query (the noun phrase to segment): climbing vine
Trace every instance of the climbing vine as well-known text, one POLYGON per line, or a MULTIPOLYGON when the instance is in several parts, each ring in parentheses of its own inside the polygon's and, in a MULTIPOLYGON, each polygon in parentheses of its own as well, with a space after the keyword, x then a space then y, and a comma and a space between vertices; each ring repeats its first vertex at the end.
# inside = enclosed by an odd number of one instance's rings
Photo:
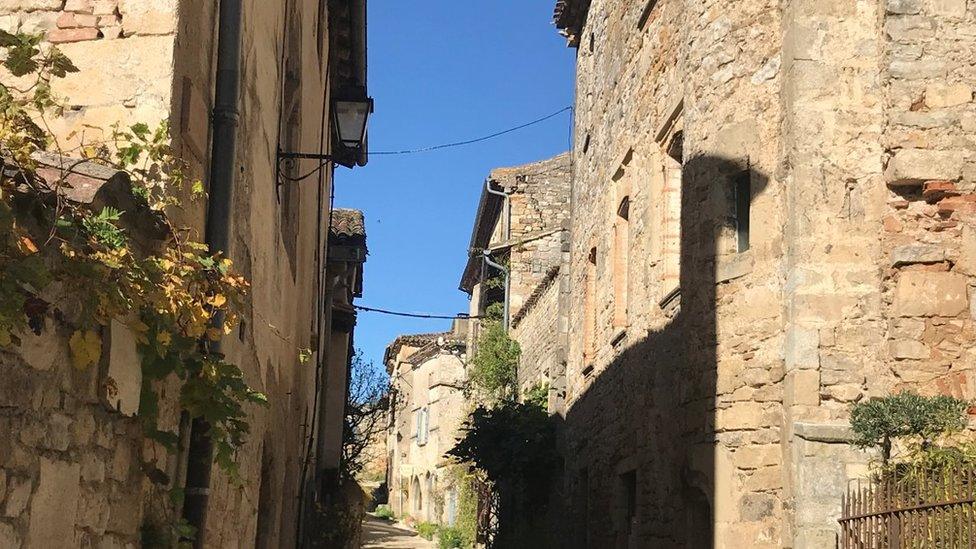
POLYGON ((521 351, 518 343, 505 332, 502 321, 502 304, 494 304, 488 307, 482 322, 482 327, 477 344, 476 351, 471 362, 472 366, 469 377, 472 386, 479 395, 486 398, 503 400, 512 399, 517 395, 517 368, 521 351))
POLYGON ((111 128, 102 141, 79 138, 80 144, 65 151, 49 129, 49 120, 64 111, 51 89, 52 81, 79 70, 57 47, 42 47, 42 36, 0 32, 0 57, 11 82, 0 83, 0 290, 0 349, 18 346, 27 330, 40 334, 50 319, 74 326, 69 345, 72 366, 82 371, 95 366, 103 356, 101 331, 115 321, 125 324, 134 334, 142 361, 143 381, 139 414, 148 435, 169 446, 175 445, 176 434, 158 430, 158 381, 174 378, 180 381, 180 404, 189 413, 210 423, 217 463, 236 477, 233 455, 249 431, 245 403, 266 403, 266 397, 248 387, 241 369, 213 350, 213 344, 235 329, 248 287, 247 280, 233 272, 231 261, 188 238, 188 230, 174 226, 166 210, 180 206, 179 196, 201 196, 203 185, 186 177, 183 163, 171 152, 168 126, 140 124, 111 128), (70 174, 87 162, 126 173, 139 204, 129 213, 108 207, 95 210, 65 198, 70 174), (138 243, 121 223, 127 219, 150 219, 163 228, 161 239, 138 243), (45 171, 37 158, 46 153, 57 153, 56 178, 45 171), (224 319, 220 329, 214 321, 218 314, 224 319))

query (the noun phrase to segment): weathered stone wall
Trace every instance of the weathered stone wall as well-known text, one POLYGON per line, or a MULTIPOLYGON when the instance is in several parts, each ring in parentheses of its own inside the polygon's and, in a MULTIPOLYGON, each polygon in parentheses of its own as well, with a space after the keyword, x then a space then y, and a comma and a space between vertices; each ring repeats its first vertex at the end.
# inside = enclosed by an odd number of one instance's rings
MULTIPOLYGON (((323 196, 328 198, 332 174, 276 190, 274 155, 278 143, 281 100, 286 101, 282 147, 305 151, 329 150, 329 117, 322 112, 328 106, 328 48, 326 4, 317 0, 300 0, 285 13, 285 2, 245 2, 238 164, 230 256, 252 283, 252 295, 241 330, 224 346, 229 360, 240 364, 252 386, 268 395, 271 406, 251 410, 251 436, 237 455, 243 483, 238 486, 217 472, 212 483, 206 545, 217 547, 243 546, 276 547, 293 545, 302 469, 315 470, 305 451, 312 426, 316 358, 302 366, 298 349, 312 348, 317 273, 316 252, 326 236, 316 234, 323 196), (287 78, 279 70, 283 47, 287 78)), ((174 518, 167 491, 181 482, 178 458, 142 438, 138 421, 111 411, 98 400, 105 372, 75 372, 64 358, 69 327, 55 325, 47 341, 17 355, 3 355, 3 394, 0 398, 0 439, 14 441, 0 449, 0 547, 137 546, 143 522, 174 518)), ((55 92, 67 98, 71 109, 52 127, 61 138, 78 129, 68 144, 95 136, 90 126, 169 121, 177 148, 199 178, 206 174, 215 49, 216 3, 169 0, 27 0, 0 2, 0 22, 6 30, 44 31, 81 69, 56 85, 55 92)), ((173 215, 202 236, 204 204, 198 202, 173 215)), ((176 393, 165 393, 161 413, 165 428, 177 431, 176 393)), ((138 377, 138 362, 131 360, 127 374, 138 377)), ((305 172, 313 166, 303 163, 295 169, 305 172)))
POLYGON ((493 169, 489 178, 495 185, 509 194, 509 208, 508 219, 499 219, 497 228, 508 227, 508 234, 497 233, 489 246, 510 245, 509 265, 511 274, 510 287, 510 314, 515 318, 536 289, 544 280, 552 268, 560 264, 562 235, 569 218, 569 190, 571 174, 570 157, 567 153, 546 160, 509 168, 493 169))
POLYGON ((560 369, 560 364, 565 358, 563 340, 560 336, 560 291, 558 267, 553 267, 541 282, 511 326, 511 337, 519 343, 521 352, 518 369, 518 382, 521 392, 543 385, 550 385, 553 377, 560 369))
MULTIPOLYGON (((507 254, 510 277, 509 294, 511 335, 521 346, 523 351, 518 368, 518 383, 521 390, 551 383, 551 377, 564 363, 564 334, 560 330, 565 311, 559 307, 557 296, 560 282, 559 267, 562 263, 570 213, 571 156, 568 152, 546 160, 514 167, 493 169, 489 178, 495 187, 509 194, 507 209, 503 207, 497 219, 480 219, 481 223, 493 223, 493 233, 489 245, 498 255, 507 254)), ((472 314, 480 314, 482 283, 474 289, 472 314)), ((476 339, 478 327, 473 325, 470 340, 476 339)))
POLYGON ((826 547, 834 544, 840 497, 848 479, 864 476, 869 455, 851 449, 845 424, 852 402, 906 388, 973 398, 972 234, 974 153, 973 100, 976 6, 963 0, 809 1, 688 4, 657 0, 642 28, 637 21, 648 2, 593 1, 580 36, 569 289, 568 403, 563 426, 567 511, 581 527, 568 535, 590 546, 826 547), (672 135, 681 131, 680 270, 677 285, 668 278, 669 193, 675 167, 672 135), (751 183, 750 248, 743 253, 734 242, 727 183, 745 171, 751 183), (621 196, 629 196, 627 289, 620 292, 615 233, 621 196), (621 507, 636 476, 636 514, 630 524, 621 507), (618 322, 620 295, 626 296, 626 323, 618 322))
POLYGON ((115 122, 125 125, 137 122, 155 123, 169 119, 173 85, 174 49, 177 32, 177 0, 10 0, 0 4, 0 28, 11 32, 42 33, 76 63, 80 71, 54 83, 54 92, 67 100, 69 108, 64 118, 51 120, 51 128, 62 138, 75 131, 75 136, 65 142, 70 145, 104 140, 111 136, 105 132, 115 122))
POLYGON ((647 1, 592 1, 578 51, 569 302, 567 405, 562 430, 567 514, 578 527, 564 529, 566 546, 695 547, 782 547, 784 507, 780 441, 782 425, 782 323, 780 263, 783 190, 776 179, 779 157, 781 15, 774 1, 681 3, 659 0, 642 27, 637 24, 647 1), (751 185, 751 248, 739 254, 728 238, 732 180, 745 174, 751 185), (623 197, 629 197, 627 270, 614 269, 614 227, 623 197), (626 296, 626 322, 615 320, 615 296, 626 296), (635 516, 625 516, 630 478, 634 483, 635 516), (680 189, 680 213, 668 208, 666 197, 680 189), (592 352, 584 349, 586 322, 593 321, 592 352), (592 320, 586 315, 588 277, 592 276, 592 320), (614 277, 626 276, 626 292, 615 292, 614 277), (668 153, 681 155, 684 174, 674 175, 676 163, 668 153), (665 300, 679 287, 680 298, 665 300))

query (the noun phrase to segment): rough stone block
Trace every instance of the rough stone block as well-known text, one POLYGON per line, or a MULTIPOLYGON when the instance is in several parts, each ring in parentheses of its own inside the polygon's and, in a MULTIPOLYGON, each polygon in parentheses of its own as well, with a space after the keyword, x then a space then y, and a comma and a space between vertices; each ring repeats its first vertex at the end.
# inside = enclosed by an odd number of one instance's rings
POLYGON ((769 490, 775 490, 782 487, 783 483, 782 474, 782 469, 776 465, 755 470, 752 474, 747 477, 743 484, 743 490, 749 492, 753 492, 769 490))
POLYGON ((933 18, 920 16, 908 15, 886 18, 885 30, 890 38, 897 40, 907 41, 912 42, 920 40, 928 39, 934 36, 936 26, 936 22, 933 18))
POLYGON ((95 40, 99 38, 100 34, 98 28, 73 28, 69 29, 61 28, 53 29, 46 34, 46 39, 53 43, 68 43, 95 40))
POLYGON ((92 0, 66 0, 64 8, 64 11, 92 14, 93 10, 93 5, 92 0))
POLYGON ((93 13, 96 15, 116 15, 118 7, 118 0, 95 0, 93 4, 93 13))
POLYGON ((956 212, 965 213, 976 213, 976 195, 963 195, 961 196, 951 196, 941 199, 937 205, 937 209, 940 214, 948 216, 956 212))
POLYGON ((738 402, 725 409, 716 410, 716 431, 728 430, 755 429, 761 426, 763 411, 761 403, 753 402, 738 402))
POLYGON ((896 152, 889 162, 885 173, 888 183, 894 185, 913 185, 928 180, 957 180, 962 172, 965 154, 960 151, 946 151, 922 149, 903 149, 896 152))
POLYGON ((916 15, 920 13, 922 8, 921 0, 887 0, 886 7, 888 14, 905 15, 916 15))
POLYGON ((946 75, 948 71, 948 65, 942 60, 925 58, 918 60, 910 60, 896 59, 892 60, 889 66, 889 70, 892 77, 908 80, 915 80, 942 77, 946 75))
POLYGON ((777 503, 777 499, 773 495, 760 493, 758 494, 747 494, 741 498, 739 503, 741 520, 749 522, 762 520, 773 515, 777 503))
POLYGON ((736 450, 733 456, 734 465, 738 468, 743 469, 754 469, 766 466, 774 465, 782 461, 782 450, 779 445, 772 444, 770 445, 756 445, 743 447, 736 450))
POLYGON ((956 125, 959 116, 953 112, 941 111, 931 112, 909 111, 893 114, 891 119, 894 124, 913 128, 930 129, 949 129, 956 125))
POLYGON ((786 382, 786 386, 788 394, 787 398, 791 404, 796 405, 818 406, 820 403, 820 384, 821 378, 819 370, 808 369, 804 370, 795 370, 787 374, 786 382))
POLYGON ((0 30, 2 30, 10 33, 14 33, 18 31, 21 23, 21 19, 19 14, 8 15, 0 16, 0 30))
POLYGON ((3 375, 0 375, 0 408, 7 407, 25 409, 31 404, 34 381, 32 374, 27 368, 10 365, 4 365, 3 370, 3 375))
POLYGON ((26 11, 29 7, 31 11, 38 10, 61 10, 63 0, 0 0, 0 14, 7 14, 20 11, 26 11))
POLYGON ((928 7, 927 11, 935 15, 949 17, 962 18, 966 16, 967 4, 967 0, 928 0, 928 7))
POLYGON ((946 260, 946 251, 943 247, 931 244, 917 243, 907 245, 899 246, 893 249, 891 253, 891 264, 895 267, 912 264, 938 263, 946 260))
POLYGON ((912 359, 919 360, 926 359, 931 356, 931 350, 924 343, 913 340, 895 340, 889 342, 889 351, 892 357, 898 360, 912 359))
POLYGON ((119 11, 122 16, 122 23, 126 34, 149 35, 165 35, 175 33, 177 20, 177 0, 160 0, 153 2, 147 2, 143 0, 119 0, 119 11))
POLYGON ((40 478, 38 488, 32 502, 29 526, 29 542, 32 547, 68 547, 72 543, 67 540, 73 540, 80 488, 80 466, 76 463, 50 460, 42 457, 40 461, 40 478))
POLYGON ((815 328, 797 326, 787 332, 786 338, 786 365, 788 369, 799 368, 818 368, 820 364, 819 361, 819 331, 815 328))
POLYGON ((66 451, 70 445, 72 439, 71 432, 72 418, 64 414, 52 414, 40 445, 44 448, 60 451, 66 451))
POLYGON ((894 307, 898 315, 903 317, 926 316, 954 317, 968 310, 967 280, 965 276, 952 272, 907 271, 900 274, 894 296, 894 307))
POLYGON ((50 11, 35 11, 27 13, 22 16, 20 28, 21 32, 32 34, 46 33, 51 29, 55 28, 59 13, 50 11))
POLYGON ((931 85, 926 88, 925 93, 925 104, 931 108, 942 108, 955 106, 971 102, 973 98, 973 89, 969 85, 962 83, 948 85, 931 85))
POLYGON ((959 254, 955 266, 955 270, 968 275, 972 276, 976 275, 976 227, 967 224, 963 226, 961 237, 959 254))
POLYGON ((64 12, 58 17, 57 26, 62 29, 89 27, 95 27, 98 22, 98 17, 90 14, 82 14, 78 13, 64 12))
POLYGON ((30 479, 11 478, 8 482, 8 495, 6 504, 4 508, 4 516, 12 518, 19 517, 27 507, 30 501, 33 488, 33 485, 30 479))
POLYGON ((0 547, 7 549, 20 549, 22 546, 22 541, 19 534, 14 527, 6 523, 0 522, 0 547))

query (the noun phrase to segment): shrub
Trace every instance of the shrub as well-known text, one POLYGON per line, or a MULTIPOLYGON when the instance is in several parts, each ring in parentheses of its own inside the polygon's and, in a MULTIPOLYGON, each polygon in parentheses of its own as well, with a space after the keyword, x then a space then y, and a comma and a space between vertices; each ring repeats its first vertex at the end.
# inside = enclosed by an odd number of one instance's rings
POLYGON ((385 504, 382 504, 377 506, 374 512, 374 516, 381 519, 387 520, 391 520, 395 518, 395 516, 390 506, 385 504))
POLYGON ((436 524, 428 522, 421 522, 416 527, 418 534, 423 538, 427 540, 432 540, 438 531, 438 527, 436 524))
POLYGON ((453 527, 442 527, 439 532, 438 536, 440 549, 466 549, 471 546, 465 539, 460 529, 453 527))

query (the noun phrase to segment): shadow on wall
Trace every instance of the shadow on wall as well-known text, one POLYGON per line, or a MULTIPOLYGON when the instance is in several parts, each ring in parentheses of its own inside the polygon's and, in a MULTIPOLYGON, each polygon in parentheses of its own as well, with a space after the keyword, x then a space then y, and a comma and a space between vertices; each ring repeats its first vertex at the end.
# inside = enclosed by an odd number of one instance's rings
MULTIPOLYGON (((715 185, 730 185, 748 173, 752 200, 767 187, 768 177, 749 168, 740 161, 707 156, 688 158, 682 169, 680 307, 667 326, 640 339, 629 333, 630 346, 618 352, 607 368, 593 372, 594 379, 568 410, 558 429, 564 464, 563 481, 557 501, 563 501, 562 517, 553 517, 554 546, 576 548, 686 547, 696 549, 713 547, 715 523, 738 518, 715 517, 716 485, 731 482, 715 465, 715 423, 717 372, 717 282, 716 256, 719 228, 726 220, 716 198, 715 185)), ((648 303, 646 307, 658 309, 659 303, 648 303)))

